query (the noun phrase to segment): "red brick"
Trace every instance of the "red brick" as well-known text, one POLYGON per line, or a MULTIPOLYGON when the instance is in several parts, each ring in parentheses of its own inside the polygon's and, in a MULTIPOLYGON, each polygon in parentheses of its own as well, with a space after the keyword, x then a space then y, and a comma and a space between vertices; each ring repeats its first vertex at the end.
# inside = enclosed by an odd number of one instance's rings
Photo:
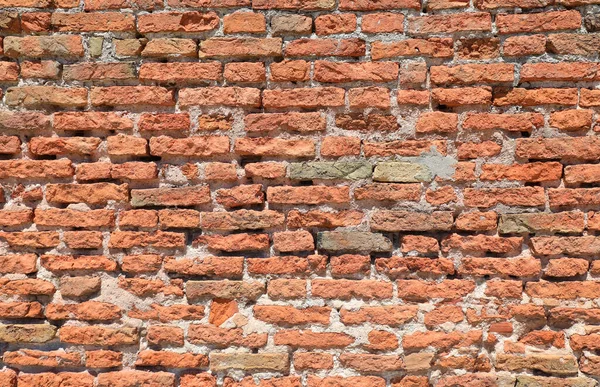
POLYGON ((138 129, 142 132, 169 131, 188 131, 190 128, 190 120, 189 115, 185 113, 173 114, 158 114, 142 114, 138 122, 138 129))
POLYGON ((321 88, 289 89, 271 90, 265 90, 263 93, 263 104, 265 108, 285 108, 292 107, 308 109, 313 109, 323 107, 336 107, 344 105, 344 97, 345 93, 343 89, 331 87, 325 87, 321 88))
MULTIPOLYGON (((419 156, 424 153, 428 153, 433 147, 438 152, 442 154, 446 154, 447 143, 443 140, 400 140, 380 143, 364 141, 364 152, 366 157, 395 155, 408 157, 411 156, 419 156)), ((450 113, 445 113, 434 112, 430 113, 423 113, 417 123, 417 132, 425 132, 436 129, 436 124, 440 124, 442 130, 449 130, 453 129, 454 120, 456 116, 450 113)))
POLYGON ((197 53, 197 47, 196 42, 191 39, 175 38, 156 38, 148 41, 145 45, 141 52, 141 57, 156 58, 167 58, 192 57, 196 57, 197 53))
POLYGON ((382 387, 386 386, 386 382, 384 378, 373 376, 352 376, 348 377, 338 376, 331 376, 322 378, 317 376, 309 375, 307 387, 329 386, 342 387, 349 387, 353 386, 358 387, 382 387))
POLYGON ((25 387, 31 387, 43 385, 78 385, 84 387, 90 387, 94 386, 94 377, 86 372, 81 372, 77 373, 73 372, 63 372, 57 373, 43 372, 45 373, 34 374, 20 373, 18 376, 18 385, 25 387))
POLYGON ((349 13, 345 13, 341 14, 337 14, 321 15, 316 17, 314 22, 315 24, 315 31, 317 35, 325 35, 349 33, 353 32, 356 28, 357 24, 357 20, 356 15, 349 13))
POLYGON ((105 350, 96 350, 92 351, 86 351, 86 361, 85 363, 86 367, 95 368, 107 368, 120 367, 122 364, 122 353, 113 351, 105 350))
POLYGON ((501 114, 481 113, 468 113, 463 123, 463 128, 474 130, 503 130, 510 131, 529 132, 544 125, 544 118, 541 114, 535 113, 501 114))
POLYGON ((380 82, 388 82, 397 79, 398 75, 398 64, 391 62, 378 62, 348 63, 321 61, 315 61, 314 79, 320 82, 328 82, 332 83, 361 81, 380 82))
POLYGON ((348 96, 350 108, 357 109, 373 108, 384 109, 389 109, 391 105, 390 98, 390 89, 379 87, 365 87, 363 88, 353 88, 348 91, 348 96))
POLYGON ((159 248, 173 248, 185 246, 185 241, 184 234, 172 232, 167 232, 157 231, 153 233, 128 231, 116 231, 110 234, 109 247, 126 249, 134 247, 144 247, 151 246, 159 248))
POLYGON ((110 87, 93 87, 90 92, 90 97, 92 105, 97 106, 148 105, 159 106, 169 106, 174 105, 173 92, 161 87, 153 86, 114 86, 110 87))
POLYGON ((349 137, 343 137, 326 137, 322 140, 321 149, 321 156, 328 157, 337 157, 348 156, 352 155, 356 156, 360 155, 361 144, 361 140, 359 138, 349 137))
POLYGON ((332 355, 324 353, 312 352, 296 352, 293 357, 294 365, 295 369, 302 370, 310 370, 329 369, 333 368, 333 359, 332 355))
POLYGON ((434 15, 415 17, 409 18, 409 24, 408 31, 413 34, 420 34, 451 33, 469 31, 473 32, 480 31, 491 31, 491 15, 487 13, 463 13, 461 14, 434 15))
POLYGON ((343 348, 353 343, 355 338, 344 333, 334 333, 322 332, 285 330, 276 332, 274 339, 275 345, 286 345, 295 348, 319 349, 328 348, 343 348))
POLYGON ((451 261, 443 258, 437 259, 409 257, 392 257, 390 258, 384 258, 376 259, 375 266, 377 271, 385 274, 392 278, 399 278, 406 277, 412 272, 435 276, 454 274, 455 270, 451 261))
POLYGON ((364 214, 360 211, 351 210, 335 212, 327 212, 316 210, 305 212, 301 212, 296 210, 288 211, 287 220, 287 225, 291 228, 307 228, 312 227, 329 228, 333 228, 345 226, 355 226, 359 224, 363 218, 364 214))
POLYGON ((195 242, 205 244, 210 249, 229 252, 248 251, 265 250, 269 248, 269 236, 266 234, 242 234, 220 235, 211 235, 201 236, 195 240, 195 242))
POLYGON ((188 330, 188 340, 195 344, 213 345, 219 347, 237 346, 253 348, 258 348, 262 347, 266 344, 267 338, 266 333, 253 333, 246 335, 243 333, 242 329, 238 328, 226 329, 228 328, 220 328, 207 325, 191 325, 188 330))
POLYGON ((550 125, 561 130, 570 131, 589 130, 592 124, 593 118, 593 111, 581 109, 575 109, 571 110, 567 110, 551 113, 550 120, 550 125))
POLYGON ((218 62, 193 63, 189 62, 172 62, 170 63, 144 63, 140 66, 139 77, 141 81, 153 81, 163 83, 169 83, 173 82, 189 84, 200 83, 208 81, 221 79, 222 64, 218 62))
POLYGON ((339 299, 348 300, 352 298, 356 298, 368 300, 387 299, 392 297, 392 283, 374 280, 337 280, 317 279, 312 281, 312 292, 313 296, 328 299, 339 299))
POLYGON ((309 251, 314 250, 314 241, 312 235, 307 231, 301 230, 303 231, 291 231, 275 233, 273 235, 273 248, 279 252, 286 252, 309 251))
POLYGON ((531 182, 554 181, 560 180, 562 175, 562 164, 555 162, 551 162, 547 163, 539 163, 517 164, 510 165, 492 164, 487 164, 483 166, 480 178, 482 180, 514 180, 531 182))
POLYGON ((388 0, 384 1, 362 0, 343 0, 340 4, 340 9, 346 10, 363 11, 368 11, 384 9, 419 9, 420 5, 419 1, 415 0, 406 0, 394 1, 388 0))
POLYGON ((263 275, 271 274, 282 275, 307 276, 313 274, 318 274, 323 275, 326 270, 326 257, 321 255, 310 255, 306 257, 285 256, 266 258, 252 258, 248 259, 248 273, 263 275))
POLYGON ((179 102, 181 107, 202 106, 213 106, 220 105, 246 107, 259 107, 261 104, 260 90, 253 88, 227 87, 209 87, 205 88, 185 88, 179 91, 179 102))
POLYGON ((109 155, 118 156, 143 156, 148 154, 147 147, 147 140, 143 138, 121 134, 114 136, 107 137, 107 149, 109 155))
POLYGON ((95 13, 62 13, 56 12, 52 14, 51 21, 52 28, 61 32, 102 32, 106 31, 117 32, 130 32, 135 30, 135 19, 133 15, 119 12, 95 13))
POLYGON ((458 150, 458 156, 459 160, 474 159, 481 157, 486 158, 497 156, 502 150, 502 146, 497 143, 493 141, 484 141, 479 143, 477 142, 470 142, 464 143, 459 145, 458 150))
POLYGON ((21 76, 25 78, 57 79, 58 78, 61 65, 58 62, 49 60, 45 60, 37 62, 29 61, 21 63, 21 76))
MULTIPOLYGON (((512 83, 514 79, 514 65, 510 64, 466 64, 455 66, 432 66, 430 69, 430 78, 432 83, 440 85, 445 84, 456 84, 463 85, 472 84, 505 83, 512 83)), ((521 79, 523 79, 523 74, 521 71, 521 79)))
POLYGON ((199 54, 200 58, 211 58, 230 57, 247 58, 270 57, 278 57, 282 55, 282 42, 281 38, 218 38, 214 37, 201 41, 200 45, 199 54))
POLYGON ((61 138, 35 137, 29 141, 29 148, 32 153, 39 156, 62 155, 91 155, 95 153, 96 149, 101 144, 101 139, 93 137, 77 137, 61 138))
POLYGON ((489 105, 492 101, 491 89, 488 87, 463 87, 465 88, 446 89, 438 88, 432 89, 431 94, 432 101, 440 105, 455 107, 466 105, 489 105))
POLYGON ((565 159, 571 158, 585 160, 597 160, 594 149, 600 146, 600 141, 597 141, 595 137, 571 137, 567 138, 541 138, 521 139, 517 140, 517 144, 516 155, 521 158, 536 159, 540 160, 565 159))
POLYGON ((525 14, 520 15, 516 14, 511 15, 501 14, 497 16, 496 23, 499 33, 503 34, 529 32, 539 32, 563 30, 579 29, 582 21, 580 13, 575 10, 570 10, 566 11, 555 11, 525 14))
POLYGON ((41 265, 50 271, 62 272, 65 271, 106 271, 111 272, 117 270, 117 265, 115 261, 104 256, 90 255, 73 256, 67 255, 42 255, 40 259, 41 265))
POLYGON ((330 9, 334 7, 335 3, 331 1, 327 1, 323 2, 315 0, 309 0, 299 3, 292 0, 253 0, 252 4, 253 8, 260 9, 282 9, 289 10, 308 11, 317 10, 330 9))
POLYGON ((384 42, 376 41, 372 43, 372 48, 371 55, 373 60, 377 60, 398 57, 405 57, 420 56, 438 58, 445 58, 453 56, 453 40, 448 38, 431 38, 427 39, 409 39, 393 42, 384 42))
POLYGON ((266 32, 266 23, 264 15, 259 13, 245 12, 236 12, 225 16, 224 15, 223 21, 225 34, 247 33, 262 33, 266 32))
MULTIPOLYGON (((506 92, 502 91, 494 95, 494 105, 498 106, 517 105, 526 106, 549 105, 575 105, 577 102, 577 89, 568 88, 564 89, 549 88, 533 89, 515 88, 506 92)), ((585 106, 583 102, 581 106, 585 106)))
POLYGON ((439 283, 416 280, 398 280, 398 297, 410 301, 422 301, 431 298, 456 299, 464 297, 473 291, 476 288, 474 282, 466 280, 445 280, 439 283))
POLYGON ((546 36, 542 35, 528 35, 526 36, 512 36, 505 39, 503 46, 503 54, 510 57, 517 56, 540 55, 546 53, 546 36))
POLYGON ((309 187, 269 187, 267 190, 267 201, 274 204, 313 204, 336 203, 348 203, 350 200, 348 187, 337 187, 315 186, 309 187))
POLYGON ((327 56, 350 57, 359 57, 364 55, 366 51, 366 46, 364 40, 353 38, 345 39, 321 38, 319 39, 299 39, 288 42, 285 47, 285 56, 295 57, 314 56, 327 56))
POLYGON ((97 382, 97 387, 133 387, 137 385, 149 384, 158 387, 170 387, 174 385, 175 381, 175 375, 167 372, 152 372, 133 370, 125 370, 103 373, 99 374, 97 382))
POLYGON ((54 114, 54 127, 56 130, 69 131, 91 131, 95 130, 102 131, 109 131, 113 130, 128 131, 133 129, 133 123, 131 119, 123 115, 110 112, 106 113, 102 112, 58 112, 54 114))
POLYGON ((138 20, 138 30, 141 34, 167 32, 184 32, 188 33, 209 31, 218 27, 219 21, 218 15, 214 12, 168 12, 164 13, 152 13, 139 15, 138 20))
POLYGON ((326 121, 324 116, 319 113, 306 113, 291 112, 287 113, 272 113, 250 114, 246 116, 244 120, 245 126, 245 130, 249 132, 261 132, 281 130, 296 132, 305 132, 324 131, 326 128, 326 121))
POLYGON ((281 62, 275 62, 270 65, 271 79, 276 82, 294 82, 307 81, 310 76, 310 63, 303 60, 285 60, 281 62))
POLYGON ((190 228, 199 227, 200 219, 199 212, 195 210, 175 209, 171 210, 160 210, 158 214, 160 219, 160 229, 179 228, 190 228))
POLYGON ((201 214, 201 228, 208 230, 219 230, 224 231, 245 230, 260 229, 276 227, 283 225, 285 216, 277 211, 267 210, 263 211, 243 210, 227 212, 205 212, 201 214))
POLYGON ((247 83, 251 83, 264 82, 266 79, 265 67, 263 63, 241 62, 243 63, 229 63, 225 65, 224 77, 228 82, 247 83))
POLYGON ((84 227, 88 228, 107 227, 113 226, 115 222, 114 212, 111 210, 99 210, 81 211, 66 209, 36 209, 34 221, 37 225, 55 227, 84 227))
POLYGON ((395 13, 374 13, 364 15, 362 19, 361 30, 366 33, 385 33, 404 32, 404 15, 395 13))
POLYGON ((182 138, 173 138, 166 136, 159 136, 150 138, 150 154, 163 157, 173 157, 184 156, 194 158, 204 158, 212 156, 228 154, 230 146, 228 137, 224 136, 197 136, 182 138))
POLYGON ((98 162, 96 163, 87 163, 78 165, 76 175, 78 181, 84 182, 88 182, 96 180, 109 179, 111 176, 112 163, 98 162))
POLYGON ((243 156, 271 156, 296 158, 311 157, 315 155, 315 145, 313 141, 301 139, 297 140, 292 140, 276 138, 260 137, 254 138, 238 138, 235 142, 234 148, 236 153, 243 156))

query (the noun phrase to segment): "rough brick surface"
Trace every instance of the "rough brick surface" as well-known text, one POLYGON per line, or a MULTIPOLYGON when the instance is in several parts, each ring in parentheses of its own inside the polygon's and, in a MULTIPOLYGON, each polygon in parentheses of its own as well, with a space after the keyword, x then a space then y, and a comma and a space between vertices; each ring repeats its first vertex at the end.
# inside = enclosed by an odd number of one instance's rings
POLYGON ((600 121, 600 0, 0 0, 0 387, 592 387, 600 385, 600 121))

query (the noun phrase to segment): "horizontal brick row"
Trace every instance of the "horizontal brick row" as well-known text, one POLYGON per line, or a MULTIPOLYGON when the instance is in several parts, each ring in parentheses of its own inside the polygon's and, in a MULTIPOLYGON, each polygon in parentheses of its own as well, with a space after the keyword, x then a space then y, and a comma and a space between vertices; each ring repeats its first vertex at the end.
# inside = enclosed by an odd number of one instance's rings
MULTIPOLYGON (((393 93, 388 87, 360 87, 347 90, 337 87, 325 87, 265 90, 249 87, 223 87, 185 88, 178 91, 178 98, 174 98, 174 90, 159 86, 127 86, 93 87, 89 90, 82 87, 32 86, 8 87, 5 97, 6 105, 13 108, 37 109, 102 107, 131 107, 139 109, 178 107, 182 109, 222 106, 232 108, 237 106, 249 109, 263 108, 267 110, 295 109, 316 110, 323 108, 339 108, 348 107, 354 110, 361 110, 371 108, 386 110, 401 106, 433 107, 494 106, 500 107, 513 106, 532 107, 550 105, 587 108, 596 107, 600 104, 598 90, 570 88, 542 88, 532 89, 520 88, 492 90, 490 86, 480 87, 434 88, 430 91, 408 90, 397 90, 393 93)), ((574 118, 585 120, 590 114, 590 110, 576 113, 574 118)), ((572 128, 558 117, 555 122, 569 130, 581 129, 576 126, 572 128)), ((438 131, 449 131, 441 127, 438 131)))
MULTIPOLYGON (((135 62, 104 63, 94 62, 62 65, 57 61, 43 60, 39 61, 26 61, 21 63, 6 61, 0 62, 3 73, 0 80, 7 83, 17 82, 21 78, 38 78, 56 80, 61 78, 65 81, 89 81, 93 82, 138 80, 145 82, 194 84, 225 80, 229 83, 267 83, 266 66, 263 62, 233 62, 223 64, 217 61, 196 62, 143 63, 137 71, 135 62)), ((504 90, 500 86, 537 82, 590 82, 599 80, 598 63, 587 62, 552 63, 547 62, 519 64, 510 63, 431 66, 429 72, 431 84, 436 86, 455 85, 497 85, 498 91, 504 90)), ((270 74, 269 82, 295 82, 308 81, 312 79, 321 83, 336 83, 369 82, 385 84, 398 81, 403 85, 420 85, 425 83, 428 73, 427 67, 417 62, 402 66, 393 61, 370 62, 343 62, 320 60, 312 62, 300 59, 272 63, 268 66, 270 74)), ((105 93, 124 91, 138 92, 142 96, 149 93, 168 92, 164 89, 149 87, 121 87, 105 88, 91 88, 90 95, 93 105, 99 105, 105 93)), ((22 93, 45 95, 53 90, 72 94, 72 99, 82 92, 82 88, 39 87, 7 88, 7 95, 22 93)), ((396 91, 399 104, 428 105, 428 90, 401 90, 396 91)), ((188 94, 197 96, 199 92, 221 94, 235 90, 246 93, 257 93, 257 88, 237 89, 233 87, 209 87, 211 88, 183 89, 185 98, 181 105, 189 105, 188 94)), ((263 90, 262 97, 267 100, 277 99, 278 93, 293 92, 309 92, 309 90, 276 90, 263 90)), ((334 93, 340 90, 332 88, 314 89, 314 93, 334 93)), ((593 98, 593 90, 583 90, 582 97, 593 98)), ((435 88, 430 92, 433 97, 442 92, 443 88, 435 88)), ((350 95, 360 89, 349 89, 350 95)), ((571 88, 564 88, 563 92, 570 92, 571 88)), ((582 100, 582 106, 591 103, 582 100)), ((548 93, 554 89, 540 90, 548 93)), ((390 90, 382 86, 381 90, 390 90)))

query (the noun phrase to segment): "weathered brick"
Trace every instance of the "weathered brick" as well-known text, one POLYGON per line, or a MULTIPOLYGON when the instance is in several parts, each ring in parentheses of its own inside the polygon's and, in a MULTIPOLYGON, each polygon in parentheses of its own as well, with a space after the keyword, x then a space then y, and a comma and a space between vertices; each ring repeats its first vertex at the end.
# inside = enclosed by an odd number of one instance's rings
POLYGON ((166 136, 159 136, 150 138, 150 154, 163 157, 174 157, 183 156, 197 158, 201 158, 225 154, 229 153, 230 144, 227 136, 198 136, 183 138, 174 138, 166 136))
POLYGON ((56 327, 48 324, 12 324, 14 325, 0 324, 0 341, 8 343, 44 343, 53 339, 56 332, 56 327))
POLYGON ((400 13, 382 13, 367 14, 363 16, 361 27, 362 32, 369 33, 385 33, 404 32, 404 15, 400 13))
POLYGON ((113 86, 111 87, 93 87, 90 92, 90 97, 92 105, 97 106, 145 105, 160 106, 169 106, 174 105, 173 92, 165 88, 156 86, 113 86))
POLYGON ((432 177, 431 172, 427 166, 415 163, 401 162, 384 162, 376 164, 373 176, 373 180, 383 182, 394 182, 411 183, 427 181, 431 181, 432 177))
POLYGON ((201 41, 199 48, 199 58, 206 58, 235 57, 244 58, 269 57, 278 57, 282 55, 282 42, 281 38, 211 38, 201 41))
POLYGON ((20 37, 12 36, 4 38, 3 42, 4 46, 4 53, 10 57, 49 58, 55 57, 75 59, 84 55, 84 50, 81 36, 77 35, 57 35, 53 36, 30 36, 20 37))
POLYGON ((260 90, 253 88, 227 87, 208 87, 206 88, 188 88, 180 90, 179 97, 179 102, 182 107, 199 106, 214 106, 219 105, 249 107, 259 107, 261 104, 260 90))
POLYGON ((232 299, 243 298, 253 300, 258 298, 264 293, 265 289, 264 285, 259 282, 225 281, 189 281, 186 285, 186 293, 189 298, 196 299, 206 297, 212 297, 228 299, 232 299))
POLYGON ((506 91, 501 91, 494 95, 494 105, 500 106, 515 105, 527 106, 550 105, 575 105, 577 102, 577 89, 569 88, 562 89, 554 88, 526 89, 522 88, 516 88, 506 91))
POLYGON ((491 31, 491 15, 487 13, 463 13, 461 14, 433 15, 414 17, 409 18, 409 24, 408 31, 413 34, 427 34, 452 33, 469 31, 473 32, 480 31, 491 31))
POLYGON ((268 210, 263 211, 245 210, 239 210, 231 212, 203 212, 201 215, 201 228, 208 230, 233 231, 236 230, 250 230, 277 227, 283 225, 285 218, 283 214, 276 211, 268 210))
POLYGON ((379 82, 388 82, 397 79, 398 75, 398 65, 392 62, 354 63, 347 63, 323 61, 315 61, 314 79, 320 82, 336 83, 362 81, 379 82))
POLYGON ((253 138, 239 138, 235 141, 234 148, 236 153, 245 156, 263 156, 280 157, 301 158, 312 157, 315 153, 315 145, 312 140, 304 139, 292 140, 276 138, 262 137, 255 137, 253 138))
POLYGON ((222 64, 218 62, 192 63, 190 62, 172 62, 170 63, 144 63, 140 66, 139 73, 139 77, 141 81, 151 81, 163 83, 169 83, 174 82, 187 84, 204 83, 208 81, 221 80, 222 64))
POLYGON ((580 13, 574 10, 566 11, 554 11, 517 15, 499 14, 496 20, 496 25, 500 33, 504 34, 526 32, 539 32, 563 30, 579 29, 582 23, 582 19, 580 13))
POLYGON ((446 38, 430 38, 426 39, 409 39, 393 42, 388 42, 376 41, 372 43, 372 51, 371 53, 373 60, 377 60, 398 57, 409 57, 418 56, 438 58, 445 58, 453 56, 452 39, 446 38))
POLYGON ((371 216, 370 223, 372 230, 389 232, 398 231, 409 231, 450 230, 453 224, 453 218, 452 213, 439 211, 428 213, 401 211, 377 211, 371 216))
POLYGON ((392 242, 381 234, 374 233, 349 231, 350 232, 319 232, 317 240, 317 248, 327 251, 342 251, 375 252, 389 252, 392 248, 392 242))
POLYGON ((215 12, 169 12, 167 13, 154 13, 139 15, 137 23, 137 28, 140 33, 145 34, 149 33, 172 32, 200 32, 209 31, 218 27, 219 19, 215 12))
POLYGON ((267 190, 267 201, 276 204, 312 204, 337 203, 348 203, 350 200, 348 187, 333 187, 321 186, 299 187, 269 187, 267 190))
POLYGON ((354 38, 346 39, 332 39, 323 38, 319 39, 300 39, 294 40, 286 44, 285 49, 285 55, 290 57, 311 56, 326 56, 349 57, 359 57, 364 55, 366 51, 366 46, 363 40, 354 38))
POLYGON ((237 369, 249 372, 263 371, 280 372, 286 372, 289 368, 289 360, 287 355, 278 353, 262 353, 258 354, 236 353, 210 353, 210 362, 211 370, 216 372, 231 369, 237 369))
POLYGON ((129 200, 128 188, 127 184, 118 185, 109 183, 97 183, 84 185, 74 184, 48 184, 46 192, 47 201, 59 203, 79 203, 81 202, 93 204, 104 204, 110 201, 115 201, 120 202, 129 200))
POLYGON ((83 107, 87 105, 88 90, 84 88, 74 88, 51 86, 23 86, 7 89, 5 99, 7 105, 29 108, 52 107, 62 108, 77 107, 83 107))
POLYGON ((223 20, 224 26, 224 34, 249 33, 262 33, 266 32, 266 23, 264 15, 259 13, 245 12, 236 12, 224 16, 223 20))
POLYGON ((144 189, 136 190, 131 190, 131 203, 133 207, 156 206, 193 206, 210 202, 210 192, 207 186, 194 186, 196 187, 172 188, 144 189))

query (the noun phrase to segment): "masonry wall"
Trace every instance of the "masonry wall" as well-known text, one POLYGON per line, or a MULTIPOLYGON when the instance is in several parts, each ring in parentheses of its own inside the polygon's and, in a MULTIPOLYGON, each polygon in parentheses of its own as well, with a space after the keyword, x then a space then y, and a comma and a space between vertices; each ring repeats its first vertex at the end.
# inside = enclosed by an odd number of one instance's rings
POLYGON ((0 327, 0 387, 451 387, 594 387, 600 379, 600 214, 600 139, 598 135, 600 22, 600 0, 179 0, 0 0, 0 87, 0 327))

